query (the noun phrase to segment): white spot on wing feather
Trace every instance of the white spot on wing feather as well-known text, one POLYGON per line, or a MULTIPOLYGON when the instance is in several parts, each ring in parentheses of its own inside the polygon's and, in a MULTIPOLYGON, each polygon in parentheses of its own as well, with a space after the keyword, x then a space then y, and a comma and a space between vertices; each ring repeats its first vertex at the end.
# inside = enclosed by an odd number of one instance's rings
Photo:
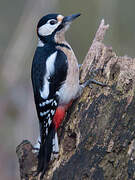
POLYGON ((40 112, 40 116, 44 116, 49 113, 50 110, 48 110, 44 112, 40 112))
POLYGON ((48 121, 49 127, 52 121, 49 117, 48 121))
POLYGON ((53 103, 56 107, 57 105, 57 103, 55 99, 53 103))
POLYGON ((56 110, 51 110, 51 114, 54 115, 55 111, 56 110))
POLYGON ((49 104, 54 100, 52 99, 48 100, 45 101, 46 104, 49 104))
POLYGON ((50 114, 48 114, 47 118, 50 118, 50 114))
POLYGON ((54 100, 52 99, 48 99, 50 100, 47 100, 39 104, 40 107, 42 107, 49 104, 54 100))

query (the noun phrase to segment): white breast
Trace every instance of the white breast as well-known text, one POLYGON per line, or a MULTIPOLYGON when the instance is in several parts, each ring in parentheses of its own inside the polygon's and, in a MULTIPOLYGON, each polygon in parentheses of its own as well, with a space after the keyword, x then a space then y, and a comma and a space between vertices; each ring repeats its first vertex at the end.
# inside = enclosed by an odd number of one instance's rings
POLYGON ((68 67, 67 76, 65 81, 61 87, 58 93, 60 98, 60 99, 59 103, 62 104, 67 104, 72 100, 76 98, 78 93, 80 89, 79 80, 79 71, 78 62, 76 57, 70 45, 65 41, 66 42, 62 42, 70 47, 70 50, 66 48, 62 47, 59 47, 59 49, 60 49, 66 54, 68 62, 68 67))
POLYGON ((78 84, 76 81, 74 85, 72 85, 74 84, 70 85, 66 83, 63 84, 60 89, 59 92, 56 93, 58 94, 60 99, 59 102, 60 106, 62 104, 68 104, 70 101, 75 99, 76 98, 80 88, 79 82, 78 80, 78 84))

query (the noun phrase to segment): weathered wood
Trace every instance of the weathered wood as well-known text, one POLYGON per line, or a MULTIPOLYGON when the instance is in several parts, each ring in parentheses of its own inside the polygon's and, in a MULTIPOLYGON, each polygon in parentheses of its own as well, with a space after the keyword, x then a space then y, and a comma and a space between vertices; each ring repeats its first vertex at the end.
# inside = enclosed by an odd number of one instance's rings
MULTIPOLYGON (((111 47, 106 47, 102 42, 104 38, 105 31, 108 29, 109 25, 104 25, 104 21, 102 20, 92 44, 81 68, 81 82, 87 79, 91 76, 97 80, 108 84, 108 87, 102 88, 94 84, 92 88, 86 87, 81 97, 76 100, 68 112, 63 124, 59 130, 60 144, 60 153, 58 158, 52 163, 44 179, 61 180, 128 180, 135 179, 135 100, 135 59, 127 57, 119 57, 113 52, 111 47)), ((36 169, 37 160, 30 143, 22 143, 17 149, 17 154, 19 159, 21 178, 29 180, 36 180, 38 177, 33 177, 32 171, 36 169), (27 148, 28 146, 32 148, 27 148)))

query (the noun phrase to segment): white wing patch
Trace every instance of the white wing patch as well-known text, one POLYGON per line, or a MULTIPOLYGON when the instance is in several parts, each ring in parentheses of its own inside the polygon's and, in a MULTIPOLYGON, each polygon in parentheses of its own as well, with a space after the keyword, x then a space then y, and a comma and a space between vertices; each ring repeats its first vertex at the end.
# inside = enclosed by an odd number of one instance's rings
POLYGON ((45 99, 48 97, 49 93, 49 82, 46 78, 45 76, 44 80, 44 84, 42 92, 41 90, 40 93, 41 97, 45 99))
POLYGON ((40 112, 40 115, 41 117, 46 115, 51 111, 49 110, 48 110, 44 112, 40 112))
POLYGON ((48 58, 46 62, 46 73, 44 77, 44 82, 43 89, 44 90, 40 91, 40 94, 43 99, 47 99, 49 94, 49 83, 48 78, 49 80, 50 75, 54 73, 54 63, 57 55, 57 51, 55 52, 50 56, 48 58))
MULTIPOLYGON (((48 99, 50 100, 46 100, 46 101, 39 104, 40 107, 42 107, 53 102, 53 99, 48 99)), ((56 102, 56 101, 55 100, 55 102, 56 102)), ((56 105, 57 105, 57 104, 56 103, 56 105)))

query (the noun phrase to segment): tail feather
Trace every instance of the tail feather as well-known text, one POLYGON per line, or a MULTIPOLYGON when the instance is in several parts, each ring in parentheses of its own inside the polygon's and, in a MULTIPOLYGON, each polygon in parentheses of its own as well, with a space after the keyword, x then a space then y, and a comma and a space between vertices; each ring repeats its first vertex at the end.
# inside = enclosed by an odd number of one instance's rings
POLYGON ((53 139, 53 154, 57 154, 59 151, 58 139, 57 132, 55 132, 55 137, 53 139))
POLYGON ((53 139, 55 135, 55 129, 53 128, 52 127, 49 133, 46 137, 45 141, 43 142, 41 142, 40 148, 38 156, 38 164, 37 173, 36 172, 37 176, 40 172, 41 174, 40 179, 42 179, 45 173, 48 168, 49 163, 51 156, 51 154, 53 150, 53 139))

